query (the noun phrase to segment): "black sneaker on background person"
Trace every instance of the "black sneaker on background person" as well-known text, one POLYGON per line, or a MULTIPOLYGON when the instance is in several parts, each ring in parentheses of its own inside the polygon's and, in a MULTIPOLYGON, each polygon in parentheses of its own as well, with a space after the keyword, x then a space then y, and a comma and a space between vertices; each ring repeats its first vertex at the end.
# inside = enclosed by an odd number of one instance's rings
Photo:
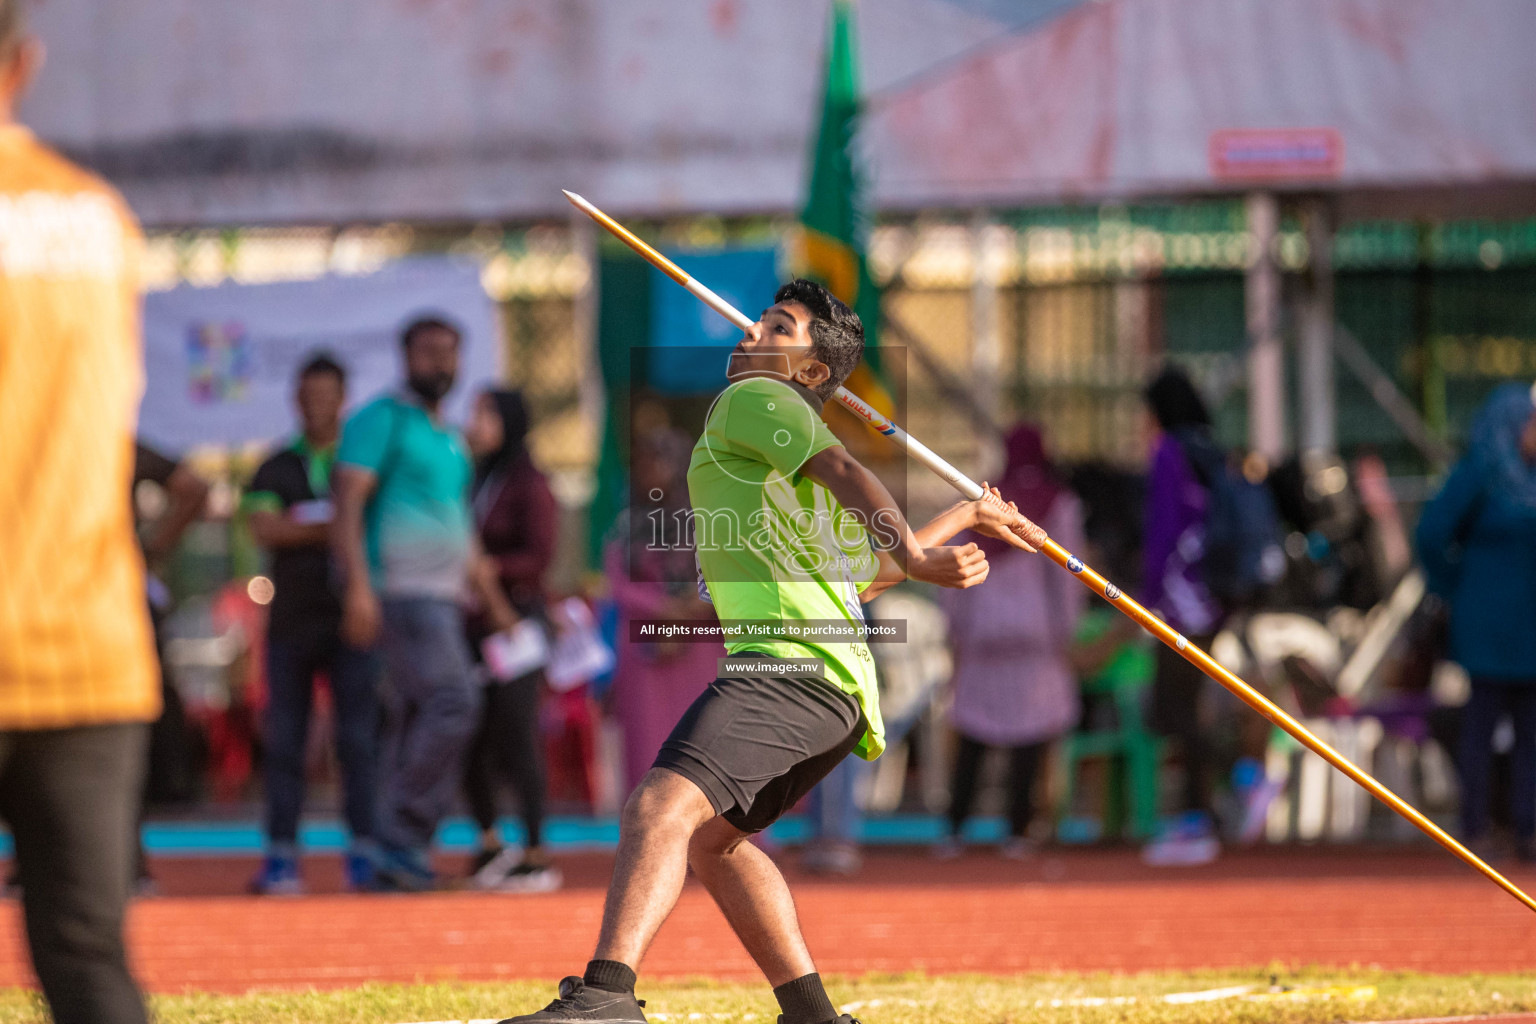
POLYGON ((505 1019, 499 1024, 648 1024, 642 1010, 645 1001, 636 999, 632 992, 619 993, 587 985, 581 977, 571 976, 563 979, 559 984, 559 997, 542 1010, 535 1013, 505 1019))
MULTIPOLYGON (((862 1023, 849 1014, 842 1014, 832 1020, 827 1024, 860 1024, 862 1023)), ((777 1017, 778 1024, 785 1024, 785 1017, 782 1014, 777 1017)))

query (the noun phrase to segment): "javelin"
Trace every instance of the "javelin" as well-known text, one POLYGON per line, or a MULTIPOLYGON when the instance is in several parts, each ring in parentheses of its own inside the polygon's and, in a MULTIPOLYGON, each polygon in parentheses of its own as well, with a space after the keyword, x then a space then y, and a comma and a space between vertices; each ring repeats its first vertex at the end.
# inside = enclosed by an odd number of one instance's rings
MULTIPOLYGON (((1255 710, 1372 794, 1434 840, 1535 912, 1536 901, 1405 801, 1331 747, 1294 718, 1164 622, 1038 529, 1014 531, 1107 601, 1255 710)), ((578 194, 562 190, 570 202, 699 299, 744 331, 755 322, 578 194)), ((839 387, 833 396, 871 426, 903 447, 909 454, 952 485, 970 500, 984 499, 997 503, 998 499, 845 388, 839 387)))

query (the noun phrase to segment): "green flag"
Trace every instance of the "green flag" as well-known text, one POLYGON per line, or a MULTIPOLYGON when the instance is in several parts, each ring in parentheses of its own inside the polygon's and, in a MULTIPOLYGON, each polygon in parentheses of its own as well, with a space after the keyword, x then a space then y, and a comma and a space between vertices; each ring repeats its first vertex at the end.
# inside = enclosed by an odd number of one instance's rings
POLYGON ((802 242, 799 258, 803 275, 819 280, 858 313, 864 324, 869 364, 878 369, 878 355, 875 346, 879 317, 879 295, 867 269, 866 252, 868 227, 863 208, 863 178, 853 151, 861 104, 854 35, 854 6, 851 0, 833 0, 820 125, 812 153, 808 198, 801 214, 802 242))

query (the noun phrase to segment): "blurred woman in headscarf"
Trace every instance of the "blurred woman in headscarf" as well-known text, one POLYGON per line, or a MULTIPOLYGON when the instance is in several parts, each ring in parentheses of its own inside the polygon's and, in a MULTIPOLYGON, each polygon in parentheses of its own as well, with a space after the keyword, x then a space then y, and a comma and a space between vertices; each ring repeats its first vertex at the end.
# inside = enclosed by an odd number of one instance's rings
POLYGON ((1463 711, 1459 763, 1462 785, 1461 828, 1466 841, 1489 851, 1489 781, 1494 731, 1506 714, 1513 725, 1514 746, 1511 755, 1511 808, 1517 855, 1524 861, 1536 860, 1536 406, 1530 385, 1506 384, 1493 391, 1474 422, 1468 450, 1453 469, 1438 495, 1423 509, 1417 532, 1417 544, 1431 590, 1447 599, 1450 608, 1449 653, 1471 676, 1471 696, 1463 711))
MULTIPOLYGON (((480 664, 486 682, 479 726, 465 760, 464 792, 481 834, 480 851, 471 865, 474 885, 504 891, 547 891, 560 885, 560 873, 549 864, 542 844, 546 785, 538 714, 545 677, 540 667, 508 679, 498 678, 490 667, 480 664), (527 835, 526 849, 504 846, 496 827, 496 792, 500 776, 518 795, 527 835)), ((523 619, 541 619, 544 613, 544 577, 553 561, 558 520, 557 507, 544 475, 533 465, 526 443, 530 420, 523 399, 517 391, 490 389, 477 396, 465 438, 476 461, 471 503, 483 551, 510 603, 523 619)), ((492 631, 479 617, 472 617, 467 625, 476 662, 482 661, 481 644, 492 631)))
MULTIPOLYGON (((938 597, 947 615, 954 660, 951 720, 959 742, 949 815, 949 839, 935 850, 940 858, 960 853, 960 831, 971 810, 986 749, 999 746, 1010 752, 1008 837, 1002 848, 1003 856, 1022 859, 1033 851, 1028 829, 1034 814, 1033 791, 1048 744, 1071 728, 1079 716, 1078 686, 1067 656, 1088 593, 1078 582, 1044 559, 1029 556, 1002 541, 982 536, 959 537, 954 544, 973 540, 985 550, 990 566, 987 588, 941 591, 938 597)), ((1011 429, 1005 437, 1006 463, 997 487, 1003 497, 1070 551, 1082 548, 1083 514, 1080 500, 1063 485, 1046 453, 1040 429, 1023 423, 1011 429)))
POLYGON ((656 427, 636 435, 631 454, 631 503, 616 522, 604 559, 605 573, 619 616, 611 707, 622 733, 625 795, 632 791, 654 762, 660 747, 685 711, 717 675, 717 660, 725 654, 723 644, 668 640, 641 642, 630 639, 631 620, 712 619, 714 607, 700 598, 698 570, 689 522, 692 514, 685 480, 693 443, 685 433, 670 427, 656 427))

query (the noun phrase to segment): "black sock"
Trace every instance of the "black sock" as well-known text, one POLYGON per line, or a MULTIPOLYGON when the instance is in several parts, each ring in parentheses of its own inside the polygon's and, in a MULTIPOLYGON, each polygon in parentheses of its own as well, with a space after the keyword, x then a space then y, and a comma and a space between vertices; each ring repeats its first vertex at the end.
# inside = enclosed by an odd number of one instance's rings
POLYGON ((583 979, 584 984, 590 987, 618 994, 633 994, 637 974, 627 965, 617 961, 594 959, 587 966, 583 979))
POLYGON ((835 1020, 837 1013, 826 992, 818 973, 812 973, 777 986, 773 990, 783 1012, 784 1024, 824 1024, 835 1020))

